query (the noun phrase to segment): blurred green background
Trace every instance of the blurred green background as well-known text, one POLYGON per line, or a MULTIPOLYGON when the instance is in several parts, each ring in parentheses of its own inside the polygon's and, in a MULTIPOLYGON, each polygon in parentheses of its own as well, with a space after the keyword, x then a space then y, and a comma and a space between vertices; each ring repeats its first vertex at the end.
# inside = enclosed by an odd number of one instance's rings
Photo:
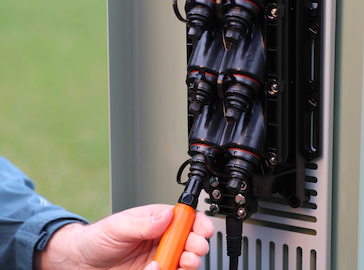
POLYGON ((53 203, 57 204, 92 221, 102 218, 110 213, 108 127, 107 37, 106 0, 68 0, 56 1, 34 0, 1 0, 0 5, 0 124, 0 155, 5 156, 25 172, 35 182, 37 191, 53 203))

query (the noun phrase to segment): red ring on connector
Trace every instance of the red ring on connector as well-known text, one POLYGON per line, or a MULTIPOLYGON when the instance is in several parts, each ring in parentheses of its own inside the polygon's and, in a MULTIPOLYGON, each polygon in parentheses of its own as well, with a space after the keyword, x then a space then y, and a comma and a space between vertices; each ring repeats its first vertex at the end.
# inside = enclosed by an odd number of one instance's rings
POLYGON ((251 1, 247 0, 245 0, 245 1, 250 3, 257 7, 260 12, 260 7, 258 5, 251 1))
POLYGON ((259 156, 249 151, 243 149, 237 148, 229 148, 228 151, 233 150, 235 150, 245 152, 250 154, 254 156, 260 160, 261 160, 259 156))
MULTIPOLYGON (((211 76, 215 78, 217 78, 217 76, 213 74, 207 72, 203 72, 206 74, 211 76)), ((193 73, 197 73, 200 71, 191 71, 190 74, 193 73)))
POLYGON ((194 143, 190 146, 200 145, 198 146, 209 147, 211 146, 200 143, 194 143))
POLYGON ((248 79, 252 81, 258 85, 260 88, 260 86, 259 82, 248 76, 240 74, 232 74, 235 76, 243 77, 248 79))

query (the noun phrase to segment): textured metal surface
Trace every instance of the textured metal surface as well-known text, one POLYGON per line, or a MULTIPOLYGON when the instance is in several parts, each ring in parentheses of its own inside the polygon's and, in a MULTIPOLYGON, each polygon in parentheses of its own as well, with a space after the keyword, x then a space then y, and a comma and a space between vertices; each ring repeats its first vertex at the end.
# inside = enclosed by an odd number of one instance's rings
POLYGON ((363 97, 364 89, 363 85, 364 34, 363 30, 364 24, 362 13, 364 6, 364 2, 359 0, 337 0, 337 25, 335 79, 335 102, 334 159, 333 214, 332 270, 351 269, 364 269, 363 256, 363 241, 358 236, 364 232, 359 222, 360 218, 359 214, 362 210, 359 200, 364 197, 360 192, 360 187, 364 185, 360 180, 363 168, 361 160, 363 156, 360 145, 363 145, 363 97))
POLYGON ((183 189, 176 182, 176 175, 179 167, 187 157, 187 96, 184 82, 186 74, 185 33, 185 26, 175 18, 172 8, 172 2, 165 1, 129 0, 122 1, 108 0, 109 39, 110 112, 110 140, 112 211, 116 212, 134 206, 155 203, 165 203, 176 204, 183 189))
MULTIPOLYGON (((310 190, 311 196, 310 203, 307 208, 292 208, 282 203, 283 199, 277 196, 269 202, 259 202, 260 211, 243 224, 243 249, 239 264, 240 269, 247 270, 292 270, 317 270, 331 270, 331 220, 332 200, 331 196, 332 184, 333 121, 333 110, 334 102, 333 98, 334 84, 333 68, 334 64, 334 41, 335 1, 325 1, 324 22, 324 40, 323 95, 323 153, 321 157, 312 161, 306 170, 306 189, 310 190)), ((203 264, 200 269, 207 270, 229 269, 228 257, 226 256, 225 223, 223 218, 213 218, 217 234, 210 240, 211 246, 210 254, 203 259, 203 264)), ((199 210, 208 211, 208 204, 202 202, 202 198, 199 210)), ((204 193, 201 197, 208 196, 204 193)))
MULTIPOLYGON (((184 25, 175 18, 170 3, 137 0, 121 1, 109 0, 109 38, 110 96, 112 203, 114 212, 136 205, 159 202, 176 203, 182 188, 175 183, 175 175, 180 165, 187 156, 187 133, 185 75, 186 58, 184 53, 185 49, 184 25)), ((357 197, 350 197, 350 191, 356 187, 346 187, 345 168, 338 172, 338 189, 345 191, 338 192, 337 213, 334 249, 334 255, 340 267, 330 268, 331 244, 331 218, 332 140, 333 130, 332 126, 334 53, 335 1, 325 0, 324 89, 324 104, 323 157, 313 161, 317 166, 317 170, 309 169, 305 170, 308 176, 307 187, 317 193, 310 202, 317 204, 317 209, 293 209, 281 204, 264 202, 259 203, 264 211, 253 216, 254 222, 259 221, 261 225, 247 223, 243 225, 244 236, 243 255, 240 259, 240 269, 249 270, 261 269, 266 270, 296 269, 312 270, 311 261, 315 258, 317 270, 344 269, 355 269, 345 262, 357 258, 357 247, 345 240, 348 230, 354 230, 358 226, 356 220, 352 221, 348 218, 347 204, 355 204, 357 197), (295 231, 284 229, 287 225, 296 227, 295 231), (297 232, 297 227, 308 229, 303 232, 297 232)), ((211 239, 211 251, 201 268, 205 270, 228 269, 226 253, 225 234, 225 221, 214 217, 217 234, 211 239)), ((348 140, 345 134, 353 126, 348 119, 358 114, 357 108, 350 103, 355 97, 345 97, 339 105, 350 112, 341 121, 343 129, 338 145, 348 140)), ((350 63, 356 60, 353 52, 347 59, 344 53, 341 62, 348 78, 342 80, 343 87, 351 84, 346 81, 353 76, 350 63)), ((350 50, 356 35, 354 30, 341 37, 346 50, 350 50)), ((361 14, 360 9, 356 9, 356 1, 346 1, 343 14, 350 14, 348 8, 353 8, 354 14, 361 14)), ((339 163, 353 163, 349 156, 356 151, 347 152, 341 150, 339 163)), ((200 199, 200 210, 207 210, 209 206, 200 199)), ((344 29, 350 28, 349 24, 342 24, 344 29)), ((362 84, 362 71, 359 79, 362 84)))

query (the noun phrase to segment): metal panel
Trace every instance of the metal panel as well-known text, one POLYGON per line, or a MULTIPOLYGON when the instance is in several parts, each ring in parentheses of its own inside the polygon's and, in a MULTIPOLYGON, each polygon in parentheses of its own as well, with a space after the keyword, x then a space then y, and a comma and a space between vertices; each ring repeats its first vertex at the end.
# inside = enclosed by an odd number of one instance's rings
MULTIPOLYGON (((282 203, 278 196, 271 202, 259 202, 260 209, 259 213, 253 215, 251 219, 244 222, 243 227, 244 241, 242 255, 240 259, 241 269, 248 270, 282 270, 300 269, 305 270, 331 270, 330 262, 331 258, 331 205, 332 171, 333 127, 333 110, 334 102, 333 98, 334 86, 334 61, 335 5, 334 1, 324 1, 324 38, 323 97, 323 153, 321 157, 311 162, 315 163, 306 169, 306 189, 311 189, 315 195, 310 198, 311 207, 294 209, 282 203)), ((212 254, 216 254, 216 250, 222 249, 225 255, 225 220, 217 218, 213 218, 217 232, 213 238, 222 237, 222 242, 212 238, 211 254, 204 259, 201 269, 209 269, 213 270, 228 269, 228 259, 226 255, 216 258, 212 254)), ((209 205, 200 203, 199 210, 204 211, 209 211, 209 205)))
POLYGON ((136 187, 134 181, 127 180, 136 178, 135 177, 133 144, 134 146, 133 117, 130 116, 133 109, 134 97, 133 64, 134 66, 133 51, 133 26, 132 1, 108 1, 108 33, 109 75, 109 104, 110 138, 111 187, 112 212, 116 212, 134 206, 134 195, 136 187))
MULTIPOLYGON (((187 145, 186 92, 184 85, 186 61, 185 50, 185 32, 184 25, 178 22, 168 1, 108 0, 109 38, 110 98, 110 124, 112 195, 113 212, 137 205, 156 202, 175 203, 182 189, 173 181, 178 168, 186 157, 187 145)), ((364 2, 359 0, 338 0, 336 71, 334 147, 331 146, 332 126, 332 86, 334 50, 335 2, 327 0, 325 4, 326 15, 325 24, 325 73, 324 88, 329 90, 325 95, 324 157, 315 161, 319 168, 314 171, 308 169, 306 174, 315 176, 319 181, 307 184, 316 190, 317 210, 301 209, 297 212, 318 218, 315 224, 303 221, 310 228, 317 232, 316 236, 284 231, 252 224, 244 225, 245 242, 243 247, 253 247, 248 253, 246 248, 240 262, 246 269, 253 270, 257 259, 252 256, 263 259, 257 265, 266 270, 268 265, 284 266, 287 262, 290 268, 298 260, 302 260, 302 269, 310 269, 310 262, 314 256, 311 249, 316 251, 317 265, 330 259, 330 231, 323 231, 318 226, 329 226, 330 221, 329 212, 321 216, 322 197, 325 204, 330 200, 331 156, 334 148, 334 165, 332 253, 331 268, 316 268, 321 269, 358 269, 359 223, 359 202, 362 131, 363 91, 363 30, 362 10, 364 10, 364 2), (279 232, 277 235, 284 234, 283 238, 273 241, 263 239, 262 235, 279 232), (289 234, 297 238, 300 244, 288 244, 284 239, 289 234), (322 243, 311 247, 310 242, 322 241, 322 243), (256 229, 263 233, 258 235, 256 229)), ((224 224, 220 229, 221 220, 216 219, 217 230, 222 232, 211 239, 210 268, 226 264, 225 249, 224 224)), ((257 217, 271 219, 261 212, 257 217)), ((285 221, 296 223, 285 218, 276 218, 285 221)), ((330 203, 323 207, 330 211, 330 203)), ((281 210, 285 206, 274 206, 281 210)))
POLYGON ((173 13, 172 2, 161 1, 131 0, 108 0, 109 41, 110 121, 110 136, 112 211, 116 212, 134 206, 152 203, 165 203, 176 204, 182 190, 180 186, 176 184, 176 175, 179 167, 187 158, 187 94, 184 83, 186 70, 185 35, 185 26, 176 19, 173 13))
POLYGON ((362 155, 361 150, 363 139, 362 127, 363 121, 363 71, 364 23, 362 13, 364 6, 364 2, 360 0, 337 0, 337 27, 335 77, 335 115, 334 144, 333 213, 332 270, 351 269, 360 269, 358 262, 363 256, 358 253, 359 241, 360 181, 362 155))

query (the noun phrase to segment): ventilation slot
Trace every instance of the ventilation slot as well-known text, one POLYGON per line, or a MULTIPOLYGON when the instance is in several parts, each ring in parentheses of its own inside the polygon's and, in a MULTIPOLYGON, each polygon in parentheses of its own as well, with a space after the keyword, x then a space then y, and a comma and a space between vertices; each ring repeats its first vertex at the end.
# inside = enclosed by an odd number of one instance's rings
POLYGON ((306 182, 313 183, 317 183, 317 178, 315 177, 310 176, 306 176, 305 179, 306 182))
POLYGON ((243 239, 243 270, 249 270, 249 246, 248 239, 249 238, 245 237, 243 239))
POLYGON ((305 166, 307 169, 317 170, 318 168, 317 164, 313 163, 306 163, 305 166))
POLYGON ((262 270, 262 244, 260 239, 257 239, 256 242, 256 270, 262 270))
POLYGON ((310 222, 316 222, 317 220, 318 219, 314 216, 300 214, 289 212, 281 211, 273 209, 266 208, 260 207, 258 212, 262 214, 271 215, 273 215, 279 217, 283 217, 288 218, 305 221, 310 222))
POLYGON ((217 234, 217 252, 218 266, 218 270, 223 270, 223 243, 222 234, 223 233, 219 232, 217 234))
MULTIPOLYGON (((211 269, 210 266, 210 260, 211 260, 210 256, 210 252, 209 252, 205 255, 204 259, 205 267, 205 269, 211 269)), ((210 240, 211 239, 207 239, 208 242, 210 247, 211 247, 210 240)))
POLYGON ((310 265, 310 270, 316 270, 316 252, 315 250, 311 250, 311 254, 310 265))
POLYGON ((317 196, 317 191, 316 190, 306 189, 310 195, 311 196, 317 196))
POLYGON ((288 266, 289 260, 288 261, 289 255, 289 250, 288 245, 284 244, 286 245, 283 245, 283 270, 289 270, 288 266))
MULTIPOLYGON (((275 204, 284 205, 284 206, 288 206, 286 201, 287 200, 280 196, 270 196, 272 197, 263 198, 265 197, 260 198, 259 201, 264 202, 275 204)), ((314 203, 310 202, 306 202, 299 208, 316 209, 317 209, 317 205, 314 203)))
POLYGON ((269 245, 269 266, 270 264, 269 270, 275 270, 275 246, 274 242, 270 242, 269 245))
POLYGON ((296 269, 299 270, 303 270, 302 267, 302 248, 298 247, 297 250, 296 254, 297 258, 296 262, 297 261, 296 269))
POLYGON ((275 229, 283 230, 293 232, 310 235, 314 235, 313 236, 317 235, 317 234, 316 230, 311 229, 307 228, 289 225, 278 223, 268 221, 252 219, 248 219, 250 220, 245 221, 245 223, 272 228, 275 229))

